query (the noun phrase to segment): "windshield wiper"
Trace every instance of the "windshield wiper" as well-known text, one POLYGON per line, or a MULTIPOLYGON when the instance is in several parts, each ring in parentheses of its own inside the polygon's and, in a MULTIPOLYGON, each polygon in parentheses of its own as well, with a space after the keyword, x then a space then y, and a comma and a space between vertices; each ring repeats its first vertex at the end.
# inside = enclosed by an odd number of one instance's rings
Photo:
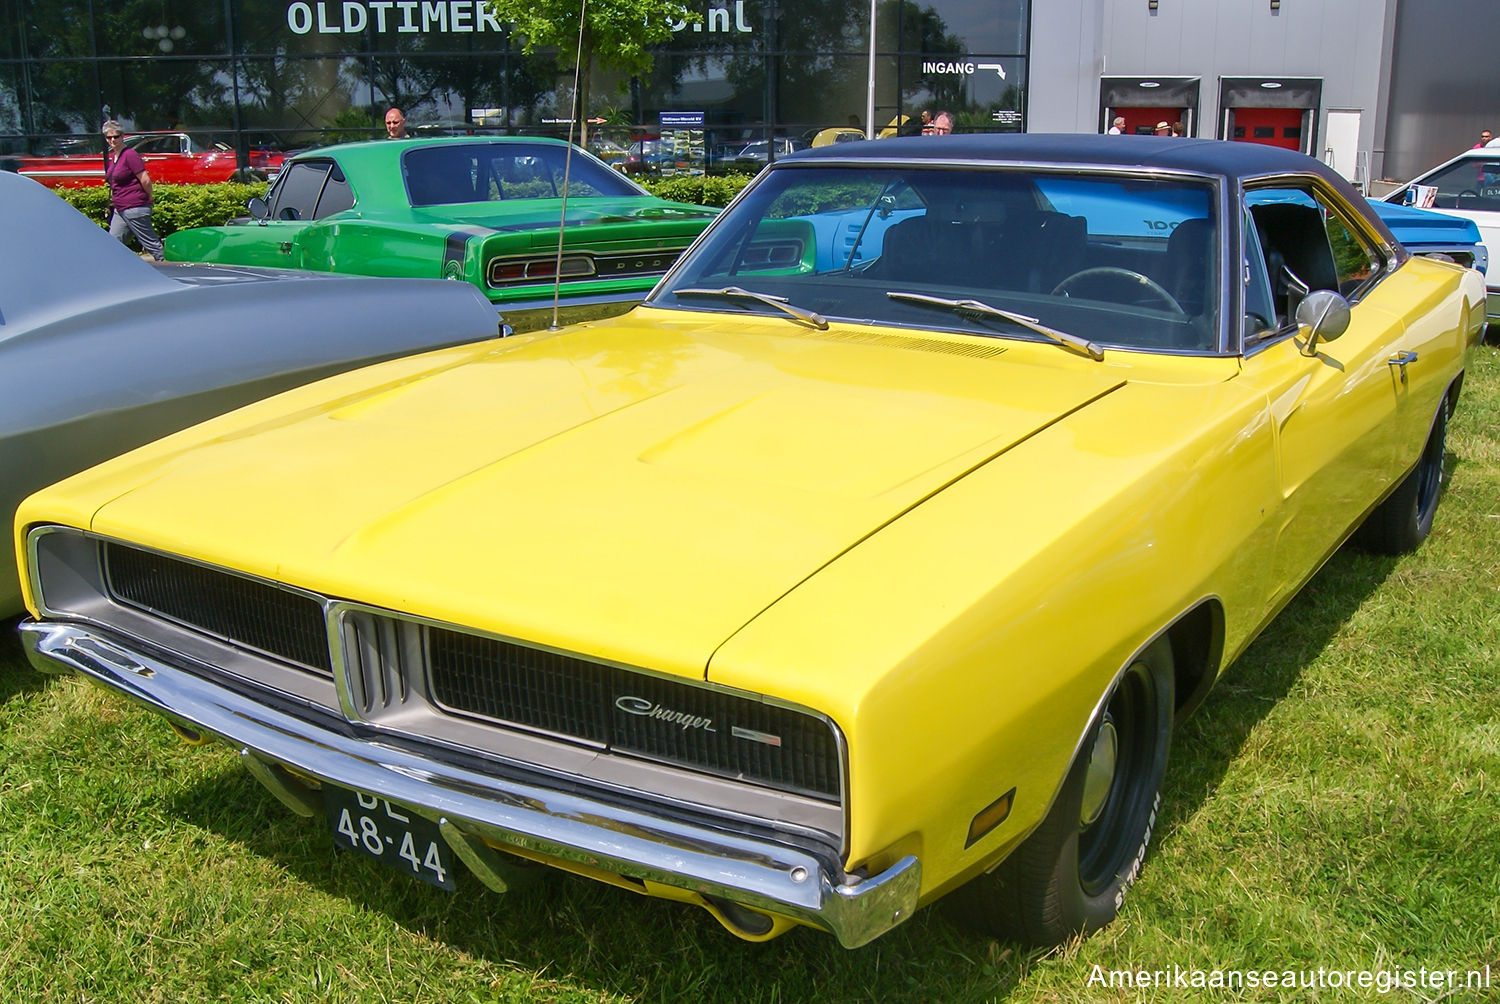
POLYGON ((1103 350, 1097 343, 1073 334, 1055 329, 1040 323, 1038 319, 992 306, 981 301, 970 299, 950 299, 916 293, 897 291, 886 291, 887 298, 903 302, 941 307, 962 314, 966 313, 1000 318, 1021 326, 1064 346, 1079 350, 1097 361, 1104 359, 1103 350))
POLYGON ((736 286, 728 286, 720 288, 686 288, 669 290, 675 296, 698 296, 751 299, 777 309, 797 319, 811 324, 820 330, 827 330, 830 324, 823 316, 815 312, 792 304, 784 297, 779 297, 753 291, 736 286))

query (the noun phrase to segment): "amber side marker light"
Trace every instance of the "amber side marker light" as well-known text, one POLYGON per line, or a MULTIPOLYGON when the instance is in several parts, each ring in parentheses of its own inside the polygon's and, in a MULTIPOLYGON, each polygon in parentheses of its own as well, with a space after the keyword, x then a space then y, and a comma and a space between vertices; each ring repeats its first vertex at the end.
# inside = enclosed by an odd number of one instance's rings
POLYGON ((965 850, 990 832, 1007 818, 1011 811, 1016 791, 1014 787, 1008 791, 978 813, 971 822, 965 845, 965 850))

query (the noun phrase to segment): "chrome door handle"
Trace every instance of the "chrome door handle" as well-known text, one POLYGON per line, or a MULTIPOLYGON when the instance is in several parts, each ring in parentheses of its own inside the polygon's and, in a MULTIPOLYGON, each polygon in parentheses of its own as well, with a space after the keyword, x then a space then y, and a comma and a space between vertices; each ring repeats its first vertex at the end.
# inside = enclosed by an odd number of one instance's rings
POLYGON ((1407 381, 1407 375, 1406 368, 1408 364, 1413 363, 1418 360, 1418 353, 1411 351, 1403 351, 1394 355, 1387 360, 1387 364, 1391 366, 1398 366, 1400 369, 1400 380, 1404 385, 1407 381))
POLYGON ((291 241, 283 241, 279 243, 279 249, 281 253, 290 254, 292 250, 293 245, 291 241))

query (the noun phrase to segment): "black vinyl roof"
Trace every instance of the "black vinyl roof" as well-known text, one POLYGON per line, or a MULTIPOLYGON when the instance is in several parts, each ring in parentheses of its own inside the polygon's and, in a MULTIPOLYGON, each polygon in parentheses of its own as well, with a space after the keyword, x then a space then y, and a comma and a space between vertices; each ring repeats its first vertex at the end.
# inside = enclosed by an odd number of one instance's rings
POLYGON ((953 162, 988 162, 996 164, 1055 165, 1105 169, 1161 169, 1190 172, 1224 179, 1233 188, 1241 179, 1265 175, 1310 175, 1318 178, 1344 198, 1386 242, 1395 243, 1387 228, 1354 187, 1324 163, 1298 152, 1259 143, 1155 136, 1076 134, 1030 134, 1014 133, 901 137, 844 143, 801 151, 777 159, 776 164, 791 165, 825 160, 847 162, 934 164, 953 162))
POLYGON ((1074 134, 991 134, 902 137, 863 142, 848 142, 792 154, 777 160, 800 161, 817 159, 938 161, 971 160, 1133 168, 1169 168, 1232 178, 1270 173, 1311 173, 1330 180, 1338 176, 1319 161, 1297 152, 1258 143, 1151 136, 1074 134))

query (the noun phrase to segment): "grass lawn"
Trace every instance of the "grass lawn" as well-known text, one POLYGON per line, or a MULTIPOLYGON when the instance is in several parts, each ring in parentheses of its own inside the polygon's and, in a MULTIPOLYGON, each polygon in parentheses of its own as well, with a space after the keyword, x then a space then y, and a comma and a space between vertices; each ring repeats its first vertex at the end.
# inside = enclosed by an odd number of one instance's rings
POLYGON ((76 679, 42 676, 25 665, 10 627, 0 625, 0 1000, 32 1001, 820 1001, 1500 1000, 1500 349, 1478 349, 1448 442, 1451 481, 1431 538, 1417 554, 1396 560, 1342 550, 1229 672, 1174 744, 1158 838, 1118 923, 1092 938, 1052 952, 1024 952, 953 926, 939 907, 856 952, 805 928, 764 946, 738 942, 703 912, 654 901, 580 879, 550 873, 529 892, 500 898, 464 874, 454 896, 403 878, 368 859, 335 851, 322 824, 293 816, 245 774, 227 747, 186 748, 159 719, 76 679), (1489 991, 1423 985, 1381 994, 1375 989, 1138 990, 1100 983, 1110 970, 1346 970, 1470 970, 1492 967, 1489 991))

